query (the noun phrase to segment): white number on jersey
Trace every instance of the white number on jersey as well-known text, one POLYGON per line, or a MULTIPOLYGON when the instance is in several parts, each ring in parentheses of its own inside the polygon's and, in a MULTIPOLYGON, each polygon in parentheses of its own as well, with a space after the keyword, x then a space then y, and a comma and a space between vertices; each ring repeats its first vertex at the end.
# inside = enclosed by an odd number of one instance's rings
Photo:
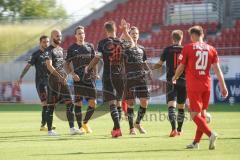
POLYGON ((196 62, 196 66, 195 64, 196 67, 196 70, 206 70, 208 62, 208 51, 198 51, 197 50, 196 55, 198 58, 196 62))

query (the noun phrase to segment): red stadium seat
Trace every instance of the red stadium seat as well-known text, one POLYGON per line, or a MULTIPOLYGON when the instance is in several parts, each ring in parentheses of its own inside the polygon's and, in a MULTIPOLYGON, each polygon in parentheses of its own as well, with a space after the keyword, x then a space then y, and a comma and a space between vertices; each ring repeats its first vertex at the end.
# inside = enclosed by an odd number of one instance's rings
MULTIPOLYGON (((124 18, 132 25, 138 27, 141 33, 149 33, 151 38, 140 42, 146 47, 152 47, 156 49, 161 49, 165 47, 171 43, 170 36, 171 32, 175 29, 180 29, 184 31, 184 36, 183 43, 185 44, 190 42, 190 38, 187 31, 191 26, 196 24, 201 25, 204 29, 205 35, 208 39, 208 43, 216 47, 225 47, 240 46, 240 20, 236 20, 234 28, 224 28, 220 30, 216 21, 208 23, 203 22, 199 23, 187 23, 168 25, 165 24, 165 8, 167 3, 192 3, 192 1, 195 3, 202 3, 204 0, 138 0, 129 0, 125 3, 118 4, 116 10, 106 12, 103 17, 92 21, 89 26, 86 26, 86 37, 89 42, 96 44, 100 39, 104 37, 103 26, 105 21, 113 20, 117 22, 118 26, 122 18, 124 18), (156 25, 156 24, 161 26, 160 28, 160 32, 156 33, 152 31, 152 25, 156 25), (215 33, 220 31, 220 34, 212 37, 215 33), (208 37, 207 33, 211 34, 210 38, 208 37)), ((69 44, 75 40, 71 37, 65 37, 63 44, 64 48, 68 47, 69 44)), ((224 50, 219 50, 219 55, 227 54, 231 54, 224 50)), ((240 49, 234 49, 232 52, 240 55, 240 49)))

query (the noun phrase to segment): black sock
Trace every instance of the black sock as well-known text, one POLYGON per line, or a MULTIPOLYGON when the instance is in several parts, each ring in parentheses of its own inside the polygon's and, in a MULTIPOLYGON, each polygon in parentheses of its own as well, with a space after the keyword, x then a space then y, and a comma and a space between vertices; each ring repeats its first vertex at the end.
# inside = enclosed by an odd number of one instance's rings
POLYGON ((122 108, 123 107, 119 106, 117 108, 119 116, 119 122, 121 120, 122 116, 122 108))
POLYGON ((54 109, 55 106, 53 105, 49 105, 47 108, 46 114, 46 118, 47 122, 48 131, 52 130, 53 115, 54 109))
POLYGON ((176 128, 176 120, 175 107, 171 106, 169 107, 168 108, 168 114, 169 120, 171 124, 172 128, 172 130, 175 130, 176 128))
POLYGON ((181 132, 183 123, 184 121, 185 116, 184 109, 178 109, 177 121, 178 125, 177 131, 180 132, 181 132))
POLYGON ((73 109, 74 105, 71 103, 69 104, 67 104, 66 107, 66 115, 69 123, 69 127, 72 128, 74 127, 74 116, 73 109))
POLYGON ((45 126, 47 121, 46 118, 47 106, 42 106, 42 118, 41 125, 44 126, 45 126))
POLYGON ((146 112, 146 108, 144 108, 141 106, 140 105, 138 112, 137 119, 136 120, 136 124, 140 124, 140 123, 144 116, 146 112))
POLYGON ((110 105, 110 111, 112 119, 114 123, 114 128, 112 129, 116 130, 114 129, 119 129, 120 128, 119 117, 117 107, 114 105, 110 105))
POLYGON ((75 115, 78 126, 80 129, 82 126, 82 115, 81 106, 79 106, 75 105, 75 109, 74 112, 75 110, 75 115))
POLYGON ((127 112, 129 124, 130 129, 134 128, 133 122, 134 120, 133 121, 134 117, 134 109, 132 108, 127 108, 127 112))
POLYGON ((93 107, 88 106, 87 112, 84 119, 84 124, 85 124, 89 121, 93 114, 95 110, 95 108, 93 107))

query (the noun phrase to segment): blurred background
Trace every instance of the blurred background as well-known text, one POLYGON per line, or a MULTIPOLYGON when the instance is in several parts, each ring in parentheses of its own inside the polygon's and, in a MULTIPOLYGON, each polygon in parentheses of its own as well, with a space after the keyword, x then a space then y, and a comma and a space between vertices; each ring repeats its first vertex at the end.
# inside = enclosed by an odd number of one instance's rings
MULTIPOLYGON (((191 41, 190 40, 186 30, 193 25, 200 25, 204 28, 205 36, 205 41, 217 48, 220 58, 221 65, 229 91, 229 97, 226 99, 222 99, 216 78, 213 75, 212 84, 212 88, 211 103, 228 103, 232 104, 240 102, 240 21, 240 0, 0 0, 0 102, 8 102, 39 103, 34 83, 35 71, 34 67, 27 73, 21 86, 17 85, 16 81, 19 77, 31 54, 38 49, 38 45, 39 37, 43 34, 49 35, 52 29, 58 28, 62 30, 63 38, 62 47, 66 50, 75 40, 73 35, 73 31, 76 26, 81 25, 85 26, 86 37, 86 41, 93 43, 96 49, 97 42, 104 37, 103 27, 104 21, 113 20, 118 24, 122 18, 125 18, 130 24, 139 28, 140 32, 140 39, 139 43, 145 47, 147 51, 148 61, 153 63, 157 61, 162 53, 163 48, 171 44, 170 35, 173 29, 180 29, 184 31, 184 36, 183 45, 191 41)), ((165 74, 151 82, 150 88, 160 90, 159 94, 151 98, 151 103, 165 103, 164 87, 165 79, 165 74)), ((100 90, 101 86, 100 79, 97 83, 100 90)))

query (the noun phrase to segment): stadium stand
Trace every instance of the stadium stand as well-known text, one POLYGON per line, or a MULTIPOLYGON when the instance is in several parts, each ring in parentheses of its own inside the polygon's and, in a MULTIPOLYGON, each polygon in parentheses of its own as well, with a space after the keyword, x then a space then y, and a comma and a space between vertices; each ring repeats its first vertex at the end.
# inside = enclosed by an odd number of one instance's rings
POLYGON ((86 19, 71 26, 64 31, 64 41, 62 45, 64 49, 67 49, 70 44, 74 42, 74 38, 72 34, 73 27, 80 24, 85 26, 87 35, 86 36, 87 41, 91 42, 96 46, 98 41, 104 37, 103 27, 104 21, 113 20, 119 24, 120 20, 124 18, 133 25, 138 27, 140 30, 140 44, 144 45, 148 50, 148 56, 159 56, 159 52, 165 47, 171 43, 170 36, 171 31, 175 29, 182 29, 184 32, 184 37, 183 44, 189 42, 189 37, 187 33, 188 28, 193 25, 202 25, 205 31, 205 40, 210 44, 214 46, 218 49, 220 55, 240 55, 240 19, 239 15, 240 9, 240 0, 234 0, 225 1, 221 0, 124 0, 116 1, 116 0, 109 4, 94 13, 95 17, 91 16, 84 18, 86 19))

